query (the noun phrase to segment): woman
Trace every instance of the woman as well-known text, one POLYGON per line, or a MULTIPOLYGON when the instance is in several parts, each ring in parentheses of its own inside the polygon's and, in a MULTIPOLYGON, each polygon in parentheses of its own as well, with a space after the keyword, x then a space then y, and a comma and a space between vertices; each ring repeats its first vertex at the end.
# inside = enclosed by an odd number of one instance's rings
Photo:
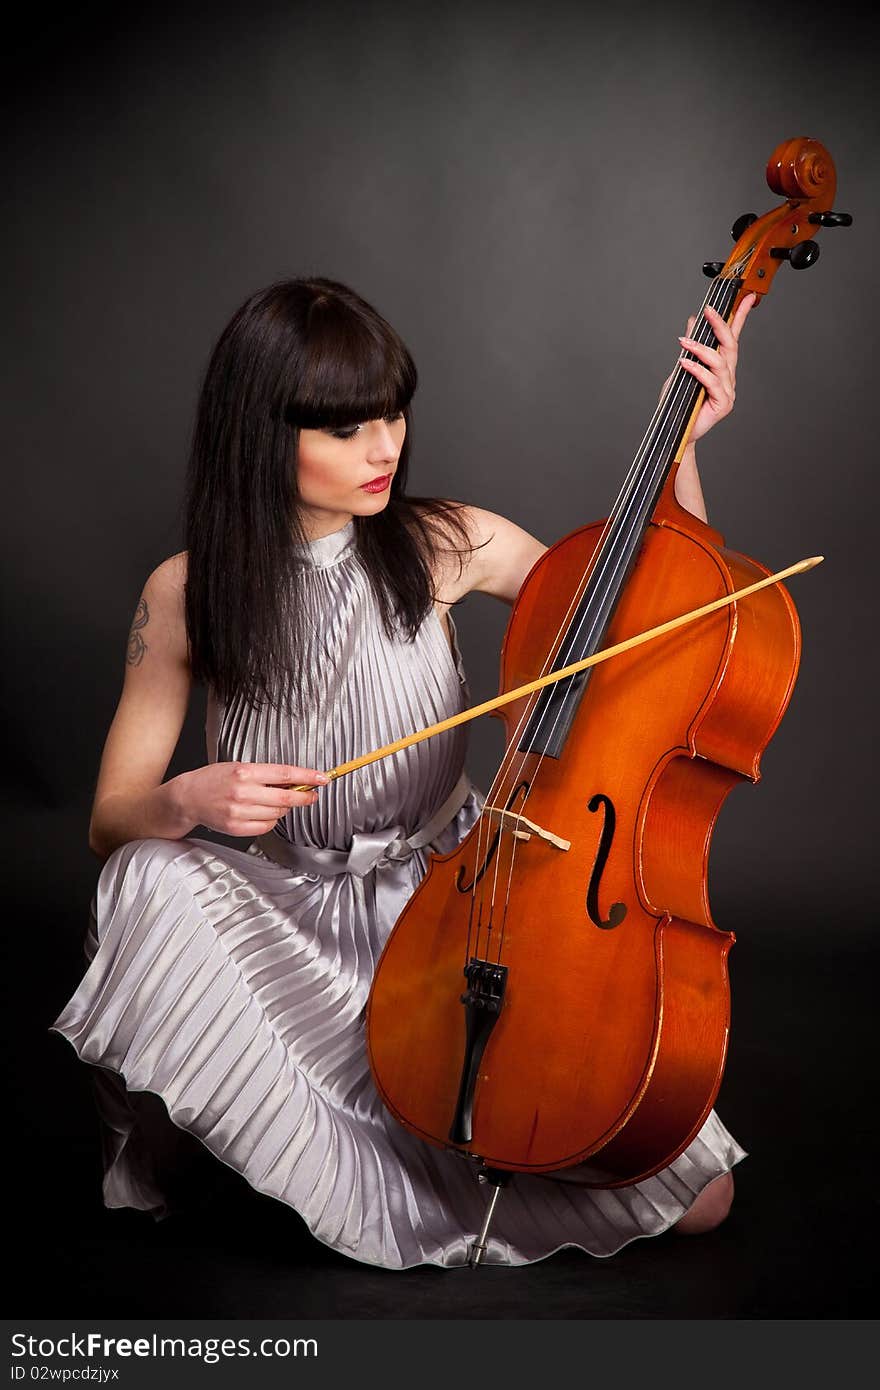
MULTIPOLYGON (((251 297, 233 317, 214 350, 201 392, 187 487, 186 548, 149 575, 130 632, 124 688, 104 749, 91 818, 90 846, 105 861, 92 903, 85 978, 53 1026, 94 1070, 104 1145, 104 1204, 167 1212, 160 1158, 171 1136, 192 1136, 259 1190, 294 1207, 317 1238, 355 1259, 389 1268, 463 1265, 484 1217, 485 1195, 470 1163, 412 1137, 385 1110, 372 1083, 364 1045, 364 1010, 374 968, 385 940, 434 853, 449 853, 477 820, 484 798, 464 773, 465 724, 327 784, 322 771, 468 707, 470 693, 449 608, 475 588, 511 604, 545 545, 503 517, 473 506, 405 494, 416 367, 398 334, 363 298, 335 280, 288 280, 251 297), (208 764, 163 782, 185 718, 192 684, 208 687, 208 764), (193 836, 199 825, 252 843, 238 850, 193 836)), ((732 1195, 731 1167, 745 1155, 713 1113, 686 1152, 655 1178, 616 1191, 585 1188, 576 1167, 556 1176, 514 1175, 495 1216, 484 1263, 523 1264, 569 1244, 606 1256, 640 1235, 709 1229, 725 1217, 732 1195)), ((719 344, 717 352, 682 336, 686 367, 707 389, 690 440, 699 439, 733 404, 737 344, 752 298, 729 325, 706 309, 719 344)), ((705 518, 691 443, 678 474, 678 500, 705 518)))

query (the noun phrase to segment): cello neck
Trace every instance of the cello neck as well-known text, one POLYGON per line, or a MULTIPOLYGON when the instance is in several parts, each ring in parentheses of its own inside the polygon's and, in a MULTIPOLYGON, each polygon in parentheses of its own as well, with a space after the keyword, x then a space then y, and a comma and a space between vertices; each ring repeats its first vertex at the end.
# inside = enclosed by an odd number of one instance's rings
MULTIPOLYGON (((677 364, 667 389, 654 414, 607 523, 602 541, 596 552, 587 584, 553 658, 553 671, 585 659, 600 648, 651 519, 694 416, 703 387, 690 373, 677 364)), ((559 758, 590 674, 585 670, 541 691, 517 748, 521 751, 559 758)), ((715 279, 704 302, 729 320, 742 282, 737 278, 720 276, 715 279)), ((715 347, 717 340, 701 309, 691 337, 715 347)))
MULTIPOLYGON (((674 462, 679 456, 703 389, 700 383, 677 362, 667 389, 656 410, 634 459, 633 464, 610 519, 612 530, 621 525, 628 533, 635 525, 641 535, 650 518, 674 462)), ((742 282, 738 278, 718 276, 714 281, 704 303, 715 309, 725 320, 729 320, 742 282)), ((690 336, 714 349, 717 345, 717 339, 701 308, 690 336)), ((698 360, 692 352, 684 351, 682 355, 694 361, 698 360)))

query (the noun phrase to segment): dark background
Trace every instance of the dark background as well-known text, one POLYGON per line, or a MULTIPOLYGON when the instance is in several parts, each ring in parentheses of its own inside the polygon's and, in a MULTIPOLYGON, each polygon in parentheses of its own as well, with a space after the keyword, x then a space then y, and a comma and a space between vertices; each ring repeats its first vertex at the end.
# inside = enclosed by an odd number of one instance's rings
MULTIPOLYGON (((867 1261, 875 1231, 873 821, 877 142, 873 29, 844 9, 560 4, 360 5, 333 3, 79 12, 50 24, 20 22, 7 63, 6 526, 4 549, 7 975, 14 1050, 10 1076, 11 1215, 20 1210, 19 1311, 37 1316, 700 1318, 859 1318, 869 1316, 867 1261), (791 583, 805 634, 801 674, 789 711, 764 758, 764 781, 730 796, 714 836, 709 888, 716 922, 739 937, 731 958, 734 1036, 717 1110, 751 1156, 736 1171, 738 1195, 730 1219, 710 1236, 637 1242, 606 1262, 570 1250, 520 1270, 387 1272, 356 1264, 316 1243, 290 1208, 256 1193, 230 1171, 215 1201, 165 1222, 101 1207, 98 1135, 85 1071, 63 1039, 46 1031, 80 980, 88 904, 100 866, 87 847, 88 818, 101 750, 121 688, 127 632, 146 575, 181 545, 182 476, 200 376, 216 336, 245 297, 279 277, 316 272, 349 282, 399 329, 419 365, 410 487, 465 499, 510 517, 547 543, 608 512, 679 349, 676 337, 705 294, 702 261, 727 257, 734 217, 775 206, 763 169, 777 143, 802 134, 822 141, 838 165, 837 207, 855 215, 852 229, 820 231, 820 263, 799 275, 784 266, 743 334, 736 411, 697 447, 709 515, 731 545, 775 569, 820 552, 826 565, 791 583)), ((475 703, 495 694, 507 607, 476 593, 455 611, 475 703)), ((499 719, 471 724, 470 773, 486 789, 503 749, 499 719)), ((198 691, 168 776, 204 762, 204 692, 198 691)))

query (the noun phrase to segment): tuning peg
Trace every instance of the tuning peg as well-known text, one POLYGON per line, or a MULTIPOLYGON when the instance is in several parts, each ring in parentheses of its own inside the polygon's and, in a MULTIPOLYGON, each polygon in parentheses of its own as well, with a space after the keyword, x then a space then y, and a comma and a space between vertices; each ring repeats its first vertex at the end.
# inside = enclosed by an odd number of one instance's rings
POLYGON ((809 222, 827 227, 851 226, 853 219, 851 214, 827 211, 825 212, 814 212, 809 215, 809 222))
POLYGON ((724 267, 724 262, 720 261, 708 261, 703 264, 702 268, 703 274, 710 278, 715 278, 720 274, 724 267))
POLYGON ((738 241, 740 237, 757 219, 757 215, 753 213, 747 213, 740 216, 734 223, 731 232, 734 241, 738 241))
POLYGON ((770 255, 775 259, 788 260, 793 269, 808 268, 818 260, 820 252, 820 248, 818 244, 810 240, 801 242, 790 248, 771 248, 770 255))

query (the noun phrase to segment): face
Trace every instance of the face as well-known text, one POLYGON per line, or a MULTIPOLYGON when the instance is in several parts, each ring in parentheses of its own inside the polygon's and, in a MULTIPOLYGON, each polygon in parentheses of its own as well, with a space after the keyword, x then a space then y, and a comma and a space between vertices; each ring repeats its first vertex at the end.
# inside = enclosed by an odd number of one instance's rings
POLYGON ((339 429, 304 429, 300 431, 297 465, 297 478, 305 527, 310 540, 341 529, 354 515, 369 516, 381 511, 387 504, 390 493, 390 481, 396 471, 406 429, 403 413, 388 418, 367 421, 339 429), (375 492, 365 491, 363 485, 384 478, 389 479, 384 489, 375 492))

